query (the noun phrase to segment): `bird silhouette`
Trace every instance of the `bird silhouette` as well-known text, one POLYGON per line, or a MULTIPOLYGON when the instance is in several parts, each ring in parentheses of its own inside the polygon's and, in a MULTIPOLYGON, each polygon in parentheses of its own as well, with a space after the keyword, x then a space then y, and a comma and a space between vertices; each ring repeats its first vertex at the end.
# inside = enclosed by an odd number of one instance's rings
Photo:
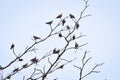
POLYGON ((69 14, 69 15, 71 19, 75 18, 75 16, 71 14, 69 14))
POLYGON ((62 17, 62 14, 60 14, 56 17, 57 19, 62 17))
POLYGON ((56 48, 53 49, 53 54, 57 54, 61 51, 58 49, 57 51, 56 48))
POLYGON ((64 18, 62 21, 62 25, 63 27, 66 22, 66 20, 64 18))
POLYGON ((70 28, 67 24, 67 30, 71 29, 70 28))
POLYGON ((60 51, 60 49, 56 50, 56 53, 59 53, 60 51))
POLYGON ((10 79, 12 75, 10 74, 5 78, 7 79, 11 80, 10 79))
POLYGON ((24 60, 20 58, 17 60, 22 61, 24 60))
POLYGON ((77 22, 75 24, 77 30, 79 27, 79 23, 77 22))
POLYGON ((61 69, 63 69, 64 65, 64 64, 58 67, 61 69))
POLYGON ((33 63, 37 63, 38 61, 39 60, 35 57, 36 58, 32 58, 30 61, 33 63))
POLYGON ((56 53, 56 48, 54 48, 53 51, 53 53, 56 53))
POLYGON ((12 71, 15 72, 19 71, 19 68, 16 68, 12 71))
POLYGON ((46 24, 51 25, 53 23, 53 19, 52 21, 46 22, 46 24))
POLYGON ((75 49, 78 49, 79 46, 77 42, 75 42, 75 49))
POLYGON ((72 38, 74 40, 76 38, 74 34, 72 38))
POLYGON ((23 65, 22 68, 27 68, 28 64, 29 63, 27 63, 23 65))
POLYGON ((11 49, 13 49, 15 46, 13 43, 10 48, 11 49))
POLYGON ((62 35, 63 34, 59 33, 59 37, 62 37, 62 35))
POLYGON ((40 37, 36 36, 33 35, 34 40, 41 39, 40 37))

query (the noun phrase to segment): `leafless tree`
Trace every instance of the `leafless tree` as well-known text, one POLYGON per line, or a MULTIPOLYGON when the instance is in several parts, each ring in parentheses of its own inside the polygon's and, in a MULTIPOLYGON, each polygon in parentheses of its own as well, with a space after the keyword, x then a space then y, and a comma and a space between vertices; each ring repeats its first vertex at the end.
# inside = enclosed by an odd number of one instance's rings
MULTIPOLYGON (((56 18, 57 19, 51 20, 45 23, 48 27, 50 30, 49 34, 45 37, 43 38, 39 36, 33 35, 32 40, 33 40, 33 44, 29 46, 27 46, 24 52, 19 54, 15 52, 15 48, 16 46, 13 42, 10 48, 15 56, 15 58, 9 62, 9 63, 4 66, 3 67, 1 63, 0 65, 1 79, 4 80, 12 80, 13 77, 17 74, 24 70, 28 70, 26 71, 29 72, 28 68, 32 68, 33 72, 29 71, 31 72, 31 75, 27 76, 23 76, 23 80, 43 80, 47 79, 47 76, 56 71, 60 69, 64 70, 64 66, 72 62, 74 63, 75 60, 77 60, 77 57, 73 57, 72 59, 68 60, 69 59, 62 57, 66 54, 71 50, 75 52, 73 53, 79 53, 79 51, 78 50, 82 48, 84 46, 88 44, 89 43, 78 44, 80 43, 76 41, 79 39, 81 39, 81 38, 86 36, 87 35, 83 35, 81 31, 80 33, 80 23, 81 19, 85 18, 91 15, 84 15, 84 13, 89 6, 88 4, 88 0, 84 0, 82 1, 86 4, 85 5, 83 9, 80 13, 80 15, 81 16, 77 17, 71 13, 69 14, 65 17, 63 17, 63 14, 59 14, 56 18), (54 35, 58 42, 60 38, 61 39, 64 41, 64 46, 61 48, 56 47, 44 53, 40 53, 43 54, 41 57, 35 56, 29 59, 29 61, 26 61, 23 57, 31 52, 34 52, 38 54, 37 51, 36 45, 39 45, 45 42, 53 37, 54 35), (18 62, 22 65, 15 67, 17 68, 13 68, 11 72, 7 74, 3 74, 6 69, 7 69, 16 63, 17 62, 18 62), (70 22, 74 24, 72 26, 67 23, 67 21, 72 21, 70 22), (46 63, 42 64, 45 60, 46 63), (54 24, 54 22, 57 22, 57 24, 54 24), (41 65, 42 65, 42 67, 38 67, 41 65), (54 56, 54 59, 51 58, 54 56)), ((79 80, 81 80, 92 73, 98 73, 100 72, 95 70, 95 69, 103 64, 96 64, 87 74, 83 75, 84 71, 84 68, 89 61, 93 57, 91 57, 86 60, 85 60, 86 58, 87 50, 86 50, 83 57, 82 58, 82 65, 76 66, 76 64, 74 64, 74 67, 72 65, 71 68, 73 67, 73 68, 75 67, 79 69, 80 74, 78 75, 80 76, 79 80)), ((56 80, 57 80, 57 78, 53 79, 56 80)), ((50 42, 49 44, 51 44, 50 42)), ((54 75, 53 73, 52 75, 54 75)), ((58 45, 59 47, 59 44, 58 45)))

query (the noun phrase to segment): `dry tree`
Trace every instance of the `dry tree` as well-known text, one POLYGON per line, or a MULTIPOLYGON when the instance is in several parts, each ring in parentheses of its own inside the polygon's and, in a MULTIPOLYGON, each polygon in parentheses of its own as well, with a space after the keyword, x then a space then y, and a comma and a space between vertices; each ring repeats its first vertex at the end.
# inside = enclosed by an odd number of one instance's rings
MULTIPOLYGON (((33 44, 29 46, 26 47, 25 51, 22 52, 24 53, 19 54, 15 52, 15 47, 16 47, 14 43, 12 44, 10 48, 15 56, 15 58, 9 62, 6 66, 2 66, 2 64, 0 64, 1 79, 4 80, 12 80, 12 79, 14 76, 22 71, 27 69, 27 72, 29 72, 28 68, 32 68, 33 72, 31 72, 29 76, 23 76, 23 80, 43 80, 47 79, 47 76, 56 71, 60 69, 63 69, 64 71, 64 66, 65 66, 69 63, 73 62, 74 63, 74 60, 77 60, 76 57, 69 60, 67 58, 63 58, 63 56, 71 50, 74 50, 75 52, 76 53, 78 49, 79 49, 88 44, 88 43, 79 44, 79 42, 77 42, 77 39, 81 39, 83 37, 87 35, 83 35, 80 31, 80 23, 81 19, 82 19, 91 15, 84 15, 84 13, 88 7, 88 0, 83 0, 85 4, 85 5, 83 9, 80 13, 80 15, 81 16, 77 17, 71 13, 69 14, 65 17, 64 18, 62 13, 56 16, 56 19, 52 20, 49 21, 45 23, 48 27, 49 26, 50 31, 48 35, 47 36, 43 38, 35 35, 33 35, 32 40, 33 40, 33 44), (36 48, 36 45, 39 45, 50 39, 50 38, 54 36, 58 41, 60 38, 65 42, 63 47, 62 48, 56 47, 52 49, 45 53, 41 53, 43 54, 41 57, 35 56, 29 59, 29 61, 24 60, 24 58, 22 58, 30 52, 33 52, 38 53, 35 51, 39 50, 36 48), (3 75, 4 71, 8 68, 14 65, 18 61, 23 63, 19 63, 22 65, 16 67, 16 68, 11 69, 12 71, 8 73, 3 75), (65 22, 69 21, 73 22, 73 24, 72 26, 65 22), (59 20, 60 21, 56 24, 53 23, 55 22, 59 20), (54 56, 55 56, 53 60, 51 60, 53 55, 54 56), (42 62, 46 61, 46 63, 42 64, 41 64, 42 62), (42 65, 44 66, 40 67, 38 66, 42 65), (57 35, 58 37, 55 36, 57 35), (72 42, 72 47, 71 45, 72 42), (59 28, 60 27, 62 28, 59 28), (77 33, 78 32, 80 33, 77 33)), ((72 65, 71 68, 77 67, 79 69, 79 76, 80 76, 79 80, 81 80, 92 73, 98 73, 100 72, 95 70, 95 69, 103 64, 98 64, 93 67, 92 70, 87 73, 88 74, 83 75, 84 71, 84 68, 88 62, 92 57, 91 57, 86 60, 85 60, 86 58, 87 50, 86 50, 83 57, 82 58, 82 64, 80 68, 80 64, 78 67, 75 63, 74 66, 74 67, 72 65)), ((57 78, 56 78, 53 80, 57 80, 57 78)), ((49 44, 51 44, 50 42, 49 44)), ((59 47, 59 44, 58 45, 59 47)))

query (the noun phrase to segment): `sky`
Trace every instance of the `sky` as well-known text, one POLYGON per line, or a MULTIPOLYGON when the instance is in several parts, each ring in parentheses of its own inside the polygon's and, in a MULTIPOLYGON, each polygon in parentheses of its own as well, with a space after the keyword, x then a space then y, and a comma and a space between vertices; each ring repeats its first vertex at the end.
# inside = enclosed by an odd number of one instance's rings
MULTIPOLYGON (((82 0, 48 0, 0 0, 0 37, 1 35, 0 44, 0 64, 5 65, 10 60, 15 57, 9 49, 11 44, 15 43, 17 50, 18 53, 24 50, 26 46, 31 44, 31 38, 33 35, 37 35, 42 37, 46 36, 46 35, 48 31, 45 22, 54 19, 58 14, 62 13, 64 14, 63 16, 69 15, 69 13, 71 13, 78 17, 84 5, 82 0)), ((91 76, 93 80, 106 80, 104 79, 111 80, 119 80, 120 78, 119 74, 120 62, 119 64, 120 57, 119 59, 120 53, 119 47, 120 43, 120 36, 119 38, 120 30, 119 32, 120 28, 119 29, 120 23, 120 17, 119 19, 120 9, 119 0, 89 0, 89 7, 85 13, 85 14, 89 14, 93 15, 82 20, 81 25, 81 30, 85 35, 86 33, 87 37, 83 39, 90 44, 84 49, 88 49, 90 51, 90 55, 94 58, 94 62, 99 63, 104 62, 105 64, 99 68, 101 72, 99 74, 95 74, 91 76)), ((69 76, 65 76, 67 77, 66 79, 72 80, 75 78, 74 77, 69 79, 69 76)))

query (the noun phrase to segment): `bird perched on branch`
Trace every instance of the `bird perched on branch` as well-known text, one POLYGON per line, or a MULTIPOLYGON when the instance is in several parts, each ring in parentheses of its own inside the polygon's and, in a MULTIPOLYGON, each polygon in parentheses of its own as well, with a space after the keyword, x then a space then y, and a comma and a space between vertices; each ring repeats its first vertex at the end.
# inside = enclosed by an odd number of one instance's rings
POLYGON ((46 24, 51 25, 53 23, 53 19, 52 21, 46 22, 46 24))
POLYGON ((69 14, 69 15, 71 19, 75 18, 75 16, 71 14, 69 14))
POLYGON ((53 54, 57 54, 61 51, 59 50, 60 49, 56 50, 56 47, 53 51, 53 54))
POLYGON ((62 14, 60 14, 56 17, 57 19, 62 17, 62 14))
POLYGON ((32 63, 38 63, 38 59, 36 57, 30 60, 32 63))
POLYGON ((66 25, 68 31, 70 28, 67 24, 67 27, 66 25))
POLYGON ((27 68, 28 64, 27 62, 26 64, 25 64, 21 67, 26 68, 27 68))
POLYGON ((72 38, 74 41, 76 37, 75 36, 74 34, 72 38))
POLYGON ((59 37, 62 37, 62 35, 63 34, 59 33, 59 37))
POLYGON ((80 28, 79 27, 79 23, 77 22, 75 22, 76 29, 80 28))
POLYGON ((63 27, 66 22, 66 20, 64 18, 62 21, 62 25, 63 27))
POLYGON ((77 42, 75 42, 75 49, 78 49, 79 46, 77 42))
POLYGON ((14 72, 18 72, 19 70, 19 68, 16 68, 12 71, 14 72))
POLYGON ((13 43, 10 48, 11 49, 13 49, 15 46, 13 43))
POLYGON ((65 64, 62 65, 58 67, 59 69, 63 69, 64 65, 65 64))
POLYGON ((36 36, 33 35, 34 40, 42 39, 40 37, 36 36))

